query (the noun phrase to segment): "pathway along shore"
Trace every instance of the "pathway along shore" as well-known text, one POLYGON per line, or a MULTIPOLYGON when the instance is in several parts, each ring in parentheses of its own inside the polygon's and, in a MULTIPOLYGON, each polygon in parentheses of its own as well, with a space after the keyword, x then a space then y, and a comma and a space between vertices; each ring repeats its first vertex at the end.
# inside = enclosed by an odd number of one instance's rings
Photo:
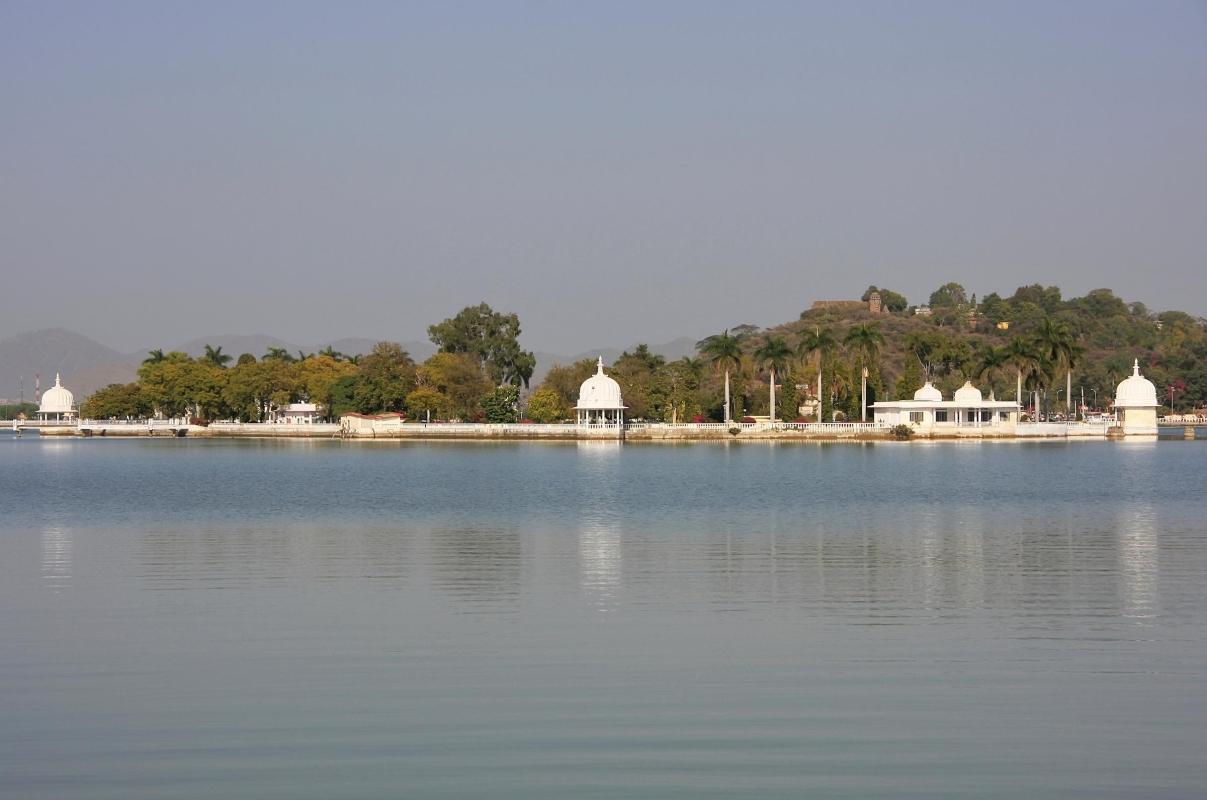
MULTIPOLYGON (((353 441, 402 440, 423 441, 450 440, 481 441, 608 441, 623 440, 632 442, 723 441, 891 441, 897 438, 890 426, 873 423, 777 423, 688 424, 628 423, 622 432, 614 426, 582 426, 570 424, 531 424, 407 423, 384 430, 349 432, 337 424, 280 425, 253 423, 214 423, 205 427, 157 421, 153 424, 85 421, 78 425, 41 428, 40 435, 119 438, 144 437, 319 439, 353 441)), ((971 428, 910 437, 915 441, 969 440, 1105 439, 1116 433, 1107 423, 1022 423, 1012 431, 971 428)), ((1185 438, 1194 438, 1195 428, 1191 427, 1185 438)))

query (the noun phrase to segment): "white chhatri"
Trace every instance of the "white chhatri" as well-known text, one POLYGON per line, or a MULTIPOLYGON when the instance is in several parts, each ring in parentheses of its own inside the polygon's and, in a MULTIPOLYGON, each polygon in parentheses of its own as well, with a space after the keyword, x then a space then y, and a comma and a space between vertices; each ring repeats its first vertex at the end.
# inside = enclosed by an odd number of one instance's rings
POLYGON ((622 425, 624 407, 619 384, 604 373, 602 357, 597 360, 597 373, 589 378, 581 384, 578 401, 575 407, 578 425, 622 425))

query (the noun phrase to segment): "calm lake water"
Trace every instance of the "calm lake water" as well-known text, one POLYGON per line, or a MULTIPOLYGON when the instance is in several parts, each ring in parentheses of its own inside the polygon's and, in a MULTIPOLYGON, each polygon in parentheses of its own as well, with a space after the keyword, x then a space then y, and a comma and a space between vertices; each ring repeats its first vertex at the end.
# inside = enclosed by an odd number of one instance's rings
POLYGON ((1207 442, 653 445, 40 440, 0 438, 0 796, 26 798, 861 798, 865 797, 1190 798, 1207 794, 1207 442))

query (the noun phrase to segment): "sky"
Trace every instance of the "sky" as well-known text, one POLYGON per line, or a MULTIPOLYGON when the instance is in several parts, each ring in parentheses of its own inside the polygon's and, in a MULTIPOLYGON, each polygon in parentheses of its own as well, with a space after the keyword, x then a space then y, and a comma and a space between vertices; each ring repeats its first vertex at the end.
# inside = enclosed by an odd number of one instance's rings
POLYGON ((814 300, 857 297, 872 283, 902 292, 916 304, 950 279, 981 295, 1036 282, 1059 285, 1069 297, 1103 286, 1153 307, 1207 313, 1207 2, 623 2, 57 3, 0 1, 0 337, 53 325, 71 328, 122 350, 134 350, 211 334, 264 333, 311 344, 346 336, 424 340, 427 326, 479 301, 520 315, 526 347, 561 353, 713 333, 742 322, 771 326, 794 318, 814 300))

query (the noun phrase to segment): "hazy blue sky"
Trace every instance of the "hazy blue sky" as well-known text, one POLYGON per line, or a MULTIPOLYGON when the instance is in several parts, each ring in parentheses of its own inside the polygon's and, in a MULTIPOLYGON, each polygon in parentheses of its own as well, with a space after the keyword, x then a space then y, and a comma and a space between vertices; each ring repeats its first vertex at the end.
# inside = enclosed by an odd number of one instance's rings
POLYGON ((739 322, 774 324, 794 317, 814 299, 856 296, 870 281, 898 289, 916 303, 953 278, 979 294, 1038 281, 1078 293, 1103 285, 1156 307, 1207 312, 1207 4, 1175 2, 596 3, 4 2, 0 2, 0 272, 0 335, 51 325, 68 326, 125 350, 215 333, 264 332, 311 343, 340 336, 424 338, 426 325, 479 300, 521 314, 528 346, 559 352, 708 333, 739 322))

